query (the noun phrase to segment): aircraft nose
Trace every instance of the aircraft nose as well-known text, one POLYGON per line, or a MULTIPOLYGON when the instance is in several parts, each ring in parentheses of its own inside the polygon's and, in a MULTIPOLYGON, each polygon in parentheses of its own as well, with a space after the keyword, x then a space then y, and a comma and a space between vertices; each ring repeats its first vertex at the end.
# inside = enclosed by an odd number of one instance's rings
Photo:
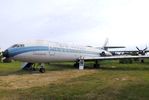
POLYGON ((3 53, 3 57, 9 58, 10 57, 8 49, 7 51, 6 49, 3 53))

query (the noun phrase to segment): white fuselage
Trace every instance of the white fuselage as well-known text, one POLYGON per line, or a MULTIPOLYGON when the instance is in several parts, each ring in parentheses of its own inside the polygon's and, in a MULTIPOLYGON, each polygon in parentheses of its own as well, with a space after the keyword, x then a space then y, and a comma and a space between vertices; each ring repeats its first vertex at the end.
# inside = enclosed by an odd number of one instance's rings
POLYGON ((77 46, 65 44, 53 42, 43 41, 35 41, 33 42, 29 42, 21 44, 17 44, 17 46, 11 47, 7 49, 9 53, 9 55, 12 59, 21 61, 25 62, 40 63, 46 63, 56 61, 75 61, 81 57, 100 57, 100 54, 103 53, 107 56, 110 56, 111 54, 111 53, 106 51, 102 49, 98 49, 93 47, 89 47, 77 46))

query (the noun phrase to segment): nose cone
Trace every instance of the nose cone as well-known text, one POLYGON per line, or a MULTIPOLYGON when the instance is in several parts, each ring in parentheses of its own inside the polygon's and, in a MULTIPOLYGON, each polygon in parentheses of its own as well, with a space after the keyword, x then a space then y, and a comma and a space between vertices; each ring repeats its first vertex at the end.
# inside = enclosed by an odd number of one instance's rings
POLYGON ((3 53, 3 57, 9 58, 10 57, 8 49, 7 51, 6 49, 3 53))

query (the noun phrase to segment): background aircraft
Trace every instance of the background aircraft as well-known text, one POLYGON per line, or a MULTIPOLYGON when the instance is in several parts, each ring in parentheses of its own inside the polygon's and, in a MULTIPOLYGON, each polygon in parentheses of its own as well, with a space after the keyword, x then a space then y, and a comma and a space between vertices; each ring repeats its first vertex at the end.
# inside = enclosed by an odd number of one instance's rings
POLYGON ((34 69, 33 64, 36 63, 40 64, 40 68, 39 71, 41 72, 45 72, 44 63, 54 62, 63 61, 72 61, 77 62, 73 65, 75 66, 80 68, 78 69, 83 69, 84 67, 84 61, 91 60, 95 61, 94 67, 96 68, 99 67, 98 61, 101 60, 121 59, 132 58, 148 58, 148 56, 112 56, 112 55, 107 49, 101 48, 92 47, 88 46, 79 46, 64 44, 62 43, 52 42, 41 40, 38 40, 34 41, 30 41, 22 43, 15 44, 3 52, 3 57, 5 57, 5 59, 12 59, 24 62, 27 62, 25 63, 24 64, 23 69, 34 69))
POLYGON ((133 49, 133 50, 124 50, 124 49, 120 49, 120 48, 127 48, 125 46, 107 46, 107 44, 108 44, 109 40, 107 39, 105 40, 105 44, 103 45, 102 49, 107 50, 109 49, 109 52, 111 52, 112 53, 112 55, 145 55, 147 52, 149 52, 147 45, 144 49, 140 49, 139 47, 136 46, 136 49, 133 49), (118 48, 118 50, 115 50, 116 48, 118 48), (114 49, 114 50, 113 50, 114 49))
POLYGON ((110 50, 110 52, 114 55, 118 54, 117 53, 125 55, 144 55, 148 52, 149 52, 147 45, 144 49, 141 49, 138 47, 137 46, 135 50, 119 50, 121 49, 117 50, 110 50))

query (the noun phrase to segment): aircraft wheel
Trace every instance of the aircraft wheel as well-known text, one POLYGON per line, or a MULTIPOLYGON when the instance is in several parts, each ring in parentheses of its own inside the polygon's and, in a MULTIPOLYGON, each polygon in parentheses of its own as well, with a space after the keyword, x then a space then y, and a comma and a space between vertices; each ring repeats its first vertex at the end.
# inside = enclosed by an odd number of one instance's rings
POLYGON ((39 72, 44 73, 45 73, 45 68, 41 68, 40 67, 39 72))
POLYGON ((144 59, 141 59, 141 63, 144 63, 144 59))
POLYGON ((100 64, 94 64, 94 68, 100 68, 100 64))
POLYGON ((79 63, 75 63, 74 66, 75 68, 79 68, 79 63))
POLYGON ((33 66, 32 71, 36 71, 36 67, 35 69, 33 66))

